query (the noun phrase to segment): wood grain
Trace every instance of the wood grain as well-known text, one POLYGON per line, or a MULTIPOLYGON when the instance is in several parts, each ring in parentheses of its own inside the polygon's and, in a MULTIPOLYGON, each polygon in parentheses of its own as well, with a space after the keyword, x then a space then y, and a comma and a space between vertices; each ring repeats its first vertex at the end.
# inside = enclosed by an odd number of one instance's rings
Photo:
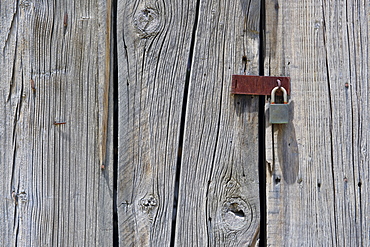
POLYGON ((245 2, 229 5, 225 2, 219 3, 212 1, 198 3, 168 2, 123 2, 118 3, 118 27, 119 126, 118 212, 119 219, 120 246, 170 246, 171 232, 175 233, 174 246, 204 246, 208 244, 223 245, 222 239, 236 240, 236 245, 253 242, 258 234, 259 215, 257 161, 257 121, 258 99, 250 97, 232 97, 229 93, 232 73, 258 73, 259 19, 259 6, 257 2, 245 2), (178 211, 173 210, 176 194, 175 180, 178 156, 182 154, 178 211), (182 110, 186 110, 185 133, 180 133, 182 110), (181 135, 185 135, 182 151, 178 150, 181 135), (172 222, 177 212, 176 227, 172 222), (186 94, 189 81, 189 95, 186 94), (192 42, 196 46, 193 52, 192 42))
POLYGON ((171 238, 176 170, 178 155, 180 124, 187 66, 191 40, 191 34, 195 13, 195 3, 179 1, 118 1, 117 38, 119 98, 118 183, 118 197, 117 202, 118 212, 119 242, 120 246, 169 246, 171 238))
POLYGON ((267 246, 368 246, 370 242, 369 235, 370 229, 367 217, 370 213, 369 202, 369 165, 367 147, 369 143, 368 127, 369 83, 369 4, 365 1, 305 1, 303 2, 266 0, 266 51, 265 70, 268 75, 291 76, 291 122, 286 125, 268 127, 267 132, 267 246))
MULTIPOLYGON (((112 246, 112 169, 108 166, 103 172, 100 167, 101 133, 104 133, 104 121, 102 116, 109 111, 109 106, 103 95, 107 94, 109 62, 106 35, 110 32, 106 19, 109 14, 107 1, 16 1, 1 1, 0 14, 3 20, 0 25, 0 45, 2 49, 2 57, 0 67, 0 106, 2 110, 0 129, 0 165, 2 170, 0 194, 2 198, 0 202, 0 246, 112 246)), ((112 143, 108 139, 106 160, 111 160, 112 143)))
POLYGON ((255 246, 258 237, 260 213, 259 205, 258 172, 258 97, 246 96, 232 96, 230 92, 232 74, 258 74, 259 38, 259 16, 260 10, 259 1, 244 1, 240 2, 218 1, 200 1, 198 12, 199 19, 196 28, 195 43, 190 78, 188 99, 186 109, 186 118, 181 167, 179 197, 176 231, 175 246, 255 246))

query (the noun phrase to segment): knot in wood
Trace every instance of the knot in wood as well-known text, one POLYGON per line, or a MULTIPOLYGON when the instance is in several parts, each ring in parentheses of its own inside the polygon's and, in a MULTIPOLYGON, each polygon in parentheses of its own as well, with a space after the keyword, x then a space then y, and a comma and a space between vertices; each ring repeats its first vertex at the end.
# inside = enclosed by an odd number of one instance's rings
POLYGON ((23 0, 23 2, 22 0, 19 6, 22 8, 26 8, 29 7, 31 3, 29 3, 31 2, 27 0, 23 0))
POLYGON ((231 230, 238 230, 247 226, 248 229, 252 222, 252 210, 250 204, 244 200, 240 198, 228 198, 223 204, 221 215, 221 217, 227 228, 231 230))
POLYGON ((141 10, 140 10, 135 14, 134 19, 134 25, 139 32, 139 33, 142 38, 148 38, 152 36, 154 36, 158 33, 160 25, 160 20, 158 11, 156 9, 149 7, 147 7, 141 10))
POLYGON ((140 204, 143 210, 148 212, 149 211, 150 211, 157 207, 157 199, 153 196, 155 195, 150 195, 146 196, 140 200, 140 204))
POLYGON ((26 192, 24 191, 21 192, 17 194, 18 200, 18 202, 22 202, 24 203, 28 201, 28 197, 26 192))

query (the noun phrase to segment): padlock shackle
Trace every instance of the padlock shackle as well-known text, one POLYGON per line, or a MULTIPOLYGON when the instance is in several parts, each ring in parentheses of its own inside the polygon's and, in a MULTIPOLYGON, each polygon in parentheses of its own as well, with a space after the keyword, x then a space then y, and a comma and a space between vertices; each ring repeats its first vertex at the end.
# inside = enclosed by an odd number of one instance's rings
POLYGON ((278 87, 278 86, 274 88, 273 89, 271 93, 271 104, 275 104, 275 94, 278 89, 280 89, 283 93, 283 98, 284 104, 287 104, 288 103, 288 99, 287 92, 284 87, 278 87))

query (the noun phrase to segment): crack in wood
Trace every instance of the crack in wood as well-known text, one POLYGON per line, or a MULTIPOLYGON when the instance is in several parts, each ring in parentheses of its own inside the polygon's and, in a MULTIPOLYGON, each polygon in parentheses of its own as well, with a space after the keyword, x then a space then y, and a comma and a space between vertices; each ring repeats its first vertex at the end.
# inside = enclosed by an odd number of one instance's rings
POLYGON ((178 208, 177 210, 178 205, 179 183, 182 158, 182 151, 184 139, 185 131, 185 124, 187 108, 187 104, 189 95, 188 94, 192 64, 194 53, 195 43, 198 24, 199 20, 200 4, 200 0, 197 0, 196 5, 196 10, 194 19, 194 23, 192 31, 188 60, 187 67, 187 72, 185 78, 185 84, 183 97, 181 117, 179 139, 178 154, 177 161, 175 183, 173 217, 171 229, 171 236, 170 245, 171 247, 175 246, 175 239, 178 208))

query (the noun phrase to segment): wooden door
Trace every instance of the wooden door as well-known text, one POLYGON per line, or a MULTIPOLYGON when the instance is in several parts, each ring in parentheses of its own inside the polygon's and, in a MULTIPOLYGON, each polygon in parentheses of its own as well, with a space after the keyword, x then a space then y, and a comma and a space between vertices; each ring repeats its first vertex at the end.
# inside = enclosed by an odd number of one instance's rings
POLYGON ((187 1, 95 0, 28 1, 2 0, 0 7, 0 43, 2 50, 0 65, 0 117, 0 183, 0 246, 362 246, 370 245, 368 169, 369 123, 369 2, 355 0, 305 1, 251 0, 233 1, 221 0, 187 1), (291 76, 290 120, 288 124, 271 126, 268 122, 268 97, 230 95, 231 78, 233 74, 291 76))

